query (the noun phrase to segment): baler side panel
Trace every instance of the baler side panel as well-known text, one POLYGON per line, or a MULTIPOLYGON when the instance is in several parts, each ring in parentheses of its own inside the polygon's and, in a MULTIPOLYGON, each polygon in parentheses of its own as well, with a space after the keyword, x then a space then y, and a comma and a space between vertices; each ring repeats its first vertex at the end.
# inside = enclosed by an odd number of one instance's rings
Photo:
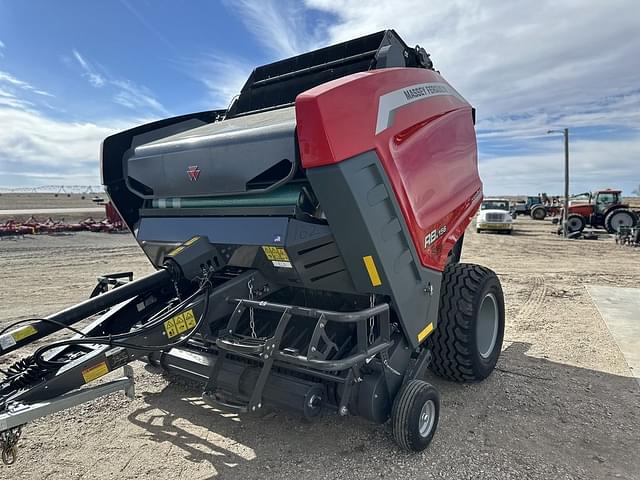
POLYGON ((411 241, 408 230, 392 188, 376 152, 372 150, 343 162, 307 170, 307 176, 326 214, 340 251, 357 291, 361 293, 373 293, 391 296, 393 309, 397 314, 407 338, 413 347, 417 347, 431 330, 436 327, 441 281, 441 273, 422 267, 419 258, 411 241))
POLYGON ((439 270, 444 268, 449 253, 472 219, 482 199, 482 187, 477 168, 477 153, 472 108, 437 72, 414 68, 393 68, 357 74, 330 82, 299 95, 296 102, 297 126, 302 166, 309 169, 337 163, 375 148, 391 184, 407 224, 422 265, 439 270))

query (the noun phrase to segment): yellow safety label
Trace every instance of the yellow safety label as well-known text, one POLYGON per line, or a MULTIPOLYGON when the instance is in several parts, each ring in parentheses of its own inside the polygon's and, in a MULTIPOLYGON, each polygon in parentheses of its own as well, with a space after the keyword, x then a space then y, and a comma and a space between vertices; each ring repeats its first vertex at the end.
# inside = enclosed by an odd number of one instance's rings
POLYGON ((285 262, 289 262, 290 260, 284 248, 280 247, 266 246, 261 246, 267 258, 272 261, 285 262))
POLYGON ((187 329, 191 329, 195 327, 196 325, 196 320, 192 310, 189 310, 183 313, 183 315, 186 323, 187 329))
POLYGON ((418 333, 418 341, 421 342, 433 331, 433 324, 429 323, 423 330, 418 333))
POLYGON ((14 339, 17 342, 29 337, 37 333, 37 329, 31 325, 26 326, 12 332, 11 331, 11 335, 14 339))
POLYGON ((109 373, 109 369, 105 361, 103 361, 91 367, 82 370, 82 375, 86 384, 109 373))
POLYGON ((193 329, 196 325, 196 321, 192 308, 171 318, 164 322, 164 326, 167 338, 172 338, 189 330, 193 329))
POLYGON ((168 253, 167 256, 174 256, 178 254, 184 250, 186 248, 182 245, 180 245, 168 253))
POLYGON ((196 236, 192 238, 184 243, 185 246, 190 246, 194 243, 199 239, 202 237, 196 236))
POLYGON ((380 286, 382 283, 375 264, 374 260, 372 256, 364 256, 363 259, 364 263, 372 284, 372 286, 380 286))

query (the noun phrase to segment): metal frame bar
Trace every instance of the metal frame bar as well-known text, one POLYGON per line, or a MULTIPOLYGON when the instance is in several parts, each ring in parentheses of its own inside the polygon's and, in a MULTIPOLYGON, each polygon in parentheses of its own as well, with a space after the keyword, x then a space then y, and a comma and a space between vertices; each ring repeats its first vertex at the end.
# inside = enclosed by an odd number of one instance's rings
POLYGON ((7 411, 0 414, 0 432, 21 426, 36 419, 91 401, 95 399, 118 391, 123 390, 128 398, 133 399, 135 392, 134 388, 135 383, 133 373, 133 369, 128 365, 124 367, 124 377, 93 387, 86 388, 64 394, 57 397, 51 400, 30 404, 20 404, 10 405, 7 411))
POLYGON ((203 398, 208 403, 241 412, 254 411, 262 407, 262 393, 270 372, 274 363, 284 365, 284 368, 298 366, 318 372, 341 372, 348 370, 345 378, 338 377, 338 381, 345 384, 345 388, 341 397, 338 410, 341 414, 346 414, 350 397, 354 382, 361 381, 359 367, 369 359, 379 354, 384 355, 394 343, 391 339, 389 305, 385 303, 359 311, 341 312, 247 299, 234 299, 229 302, 238 302, 225 327, 215 342, 219 350, 218 357, 212 367, 204 389, 203 398), (220 394, 217 390, 218 377, 228 353, 263 362, 260 373, 247 404, 237 404, 222 400, 220 394), (279 348, 289 321, 294 315, 317 320, 307 351, 306 356, 287 353, 279 348), (237 330, 241 317, 247 308, 282 313, 272 336, 258 339, 238 334, 237 330), (343 359, 326 360, 331 350, 338 348, 328 337, 325 331, 327 323, 331 321, 341 323, 357 323, 357 352, 343 359), (380 318, 377 338, 370 345, 367 333, 367 321, 375 317, 380 318), (321 340, 325 342, 327 349, 322 352, 317 351, 321 340))

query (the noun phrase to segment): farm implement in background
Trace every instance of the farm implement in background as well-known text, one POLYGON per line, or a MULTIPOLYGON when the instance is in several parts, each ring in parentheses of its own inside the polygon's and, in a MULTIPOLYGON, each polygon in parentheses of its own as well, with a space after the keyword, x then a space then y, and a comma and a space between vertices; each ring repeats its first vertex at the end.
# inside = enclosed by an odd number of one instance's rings
POLYGON ((67 232, 73 232, 86 231, 111 233, 120 232, 124 232, 127 228, 117 211, 110 202, 101 204, 105 206, 106 219, 101 220, 95 220, 91 217, 79 222, 72 223, 62 220, 56 221, 50 217, 43 221, 39 220, 33 215, 24 221, 20 221, 12 219, 8 220, 0 225, 0 238, 5 237, 10 237, 41 234, 53 234, 67 232))

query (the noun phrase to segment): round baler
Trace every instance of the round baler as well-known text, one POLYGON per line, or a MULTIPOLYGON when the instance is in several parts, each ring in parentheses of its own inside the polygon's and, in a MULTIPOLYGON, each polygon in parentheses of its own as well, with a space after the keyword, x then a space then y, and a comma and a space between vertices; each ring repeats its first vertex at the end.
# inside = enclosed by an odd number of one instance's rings
POLYGON ((268 405, 297 411, 309 419, 327 411, 361 416, 379 424, 390 420, 394 438, 403 449, 420 452, 431 442, 439 421, 440 394, 424 377, 427 367, 439 377, 456 382, 479 382, 492 373, 501 351, 505 318, 503 294, 497 274, 482 266, 459 263, 465 231, 482 201, 482 186, 478 173, 474 108, 434 69, 428 54, 421 47, 409 48, 392 29, 256 68, 229 109, 197 113, 151 123, 108 137, 102 145, 102 179, 109 197, 157 272, 109 291, 60 313, 5 332, 0 356, 112 306, 73 339, 46 345, 17 365, 0 386, 0 422, 6 433, 42 413, 33 404, 65 395, 66 406, 79 387, 139 358, 202 385, 202 398, 210 405, 240 413, 257 411, 268 405), (31 406, 30 415, 17 416, 15 405, 31 406))

